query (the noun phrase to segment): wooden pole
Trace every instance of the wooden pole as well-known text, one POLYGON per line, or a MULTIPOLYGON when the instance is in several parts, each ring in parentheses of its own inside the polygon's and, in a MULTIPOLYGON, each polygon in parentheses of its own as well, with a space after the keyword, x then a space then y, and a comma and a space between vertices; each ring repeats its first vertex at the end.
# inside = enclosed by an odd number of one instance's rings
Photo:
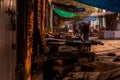
POLYGON ((46 3, 46 21, 45 19, 46 23, 45 21, 46 25, 45 23, 46 28, 45 26, 45 32, 49 32, 49 16, 50 12, 49 14, 49 9, 48 0, 46 3))
POLYGON ((42 9, 42 33, 44 33, 45 29, 45 12, 46 8, 45 10, 46 0, 43 0, 42 9))
POLYGON ((53 6, 50 6, 50 28, 53 33, 53 6))
POLYGON ((47 0, 43 0, 42 3, 43 3, 42 8, 42 15, 41 19, 42 17, 41 21, 42 19, 41 24, 42 24, 41 33, 41 37, 43 46, 44 52, 47 48, 47 47, 45 39, 45 34, 44 36, 45 30, 45 24, 46 20, 45 22, 46 13, 45 15, 46 7, 45 9, 46 1, 47 0))
POLYGON ((26 12, 27 16, 26 14, 27 18, 27 26, 26 24, 27 28, 27 37, 26 35, 27 39, 27 48, 26 46, 27 49, 27 53, 25 59, 25 80, 31 80, 31 56, 33 52, 33 46, 32 48, 33 44, 31 39, 33 38, 34 22, 34 9, 33 8, 34 0, 28 0, 27 3, 27 14, 26 12))

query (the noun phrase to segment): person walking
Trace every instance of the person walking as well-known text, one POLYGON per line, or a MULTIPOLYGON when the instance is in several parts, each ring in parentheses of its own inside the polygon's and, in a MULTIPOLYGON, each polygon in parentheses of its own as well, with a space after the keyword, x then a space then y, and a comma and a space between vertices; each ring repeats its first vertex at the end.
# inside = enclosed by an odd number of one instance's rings
POLYGON ((84 40, 89 41, 89 28, 90 22, 83 22, 83 26, 82 30, 83 38, 84 40))

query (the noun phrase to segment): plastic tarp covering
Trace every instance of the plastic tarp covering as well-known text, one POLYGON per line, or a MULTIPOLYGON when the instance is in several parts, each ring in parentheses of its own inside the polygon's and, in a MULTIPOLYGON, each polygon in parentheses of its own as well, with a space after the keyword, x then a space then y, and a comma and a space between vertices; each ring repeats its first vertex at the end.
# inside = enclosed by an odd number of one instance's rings
POLYGON ((120 0, 75 0, 75 1, 86 4, 92 6, 96 7, 110 11, 115 12, 120 12, 120 0))
POLYGON ((85 21, 94 21, 99 18, 97 17, 99 16, 91 16, 87 17, 82 20, 77 21, 76 23, 80 23, 79 24, 85 21))
POLYGON ((90 16, 83 19, 85 21, 94 21, 99 18, 97 17, 99 16, 90 16))
POLYGON ((77 16, 79 16, 75 13, 63 10, 58 8, 54 8, 53 11, 59 15, 59 16, 67 18, 73 18, 77 16))

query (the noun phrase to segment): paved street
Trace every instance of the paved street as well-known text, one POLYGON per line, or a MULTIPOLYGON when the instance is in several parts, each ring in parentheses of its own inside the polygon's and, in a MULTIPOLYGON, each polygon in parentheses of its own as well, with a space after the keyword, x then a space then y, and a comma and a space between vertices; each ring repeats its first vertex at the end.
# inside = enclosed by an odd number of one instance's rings
POLYGON ((92 46, 91 51, 95 52, 97 54, 107 53, 110 52, 114 52, 118 55, 120 55, 120 40, 99 40, 105 44, 103 45, 98 45, 94 46, 96 45, 92 46))

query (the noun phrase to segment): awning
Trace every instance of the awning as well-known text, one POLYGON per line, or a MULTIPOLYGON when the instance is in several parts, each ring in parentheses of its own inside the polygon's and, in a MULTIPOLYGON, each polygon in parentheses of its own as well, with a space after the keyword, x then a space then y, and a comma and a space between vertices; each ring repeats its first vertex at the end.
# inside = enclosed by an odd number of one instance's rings
POLYGON ((69 11, 73 11, 71 12, 76 11, 74 12, 81 11, 85 11, 85 8, 84 8, 80 6, 75 6, 68 4, 66 4, 58 2, 52 2, 52 4, 59 8, 69 11))
POLYGON ((107 10, 108 11, 116 12, 120 12, 120 0, 75 0, 75 1, 86 4, 92 6, 96 7, 107 10))
POLYGON ((62 17, 69 18, 73 18, 77 16, 79 16, 75 13, 63 10, 58 8, 54 8, 53 11, 57 14, 62 17))

